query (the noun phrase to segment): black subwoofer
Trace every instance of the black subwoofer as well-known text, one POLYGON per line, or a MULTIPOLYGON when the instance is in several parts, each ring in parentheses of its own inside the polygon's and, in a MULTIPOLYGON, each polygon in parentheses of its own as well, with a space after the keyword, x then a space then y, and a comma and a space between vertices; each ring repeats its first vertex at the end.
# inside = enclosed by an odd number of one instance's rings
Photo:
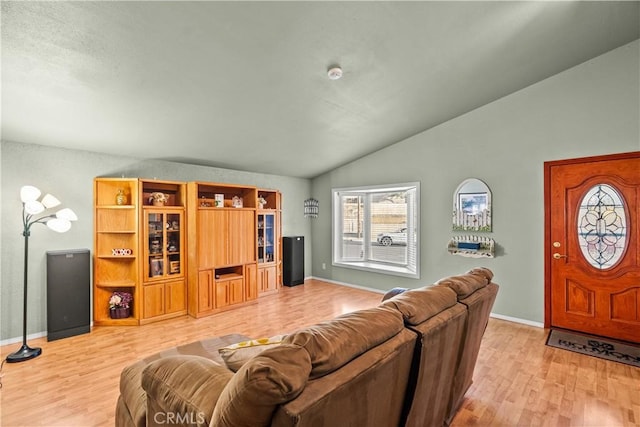
POLYGON ((304 282, 304 236, 292 236, 290 237, 283 237, 283 284, 287 286, 293 286, 305 283, 304 282))
POLYGON ((90 253, 88 249, 77 249, 79 250, 47 251, 47 339, 50 341, 90 332, 90 253))

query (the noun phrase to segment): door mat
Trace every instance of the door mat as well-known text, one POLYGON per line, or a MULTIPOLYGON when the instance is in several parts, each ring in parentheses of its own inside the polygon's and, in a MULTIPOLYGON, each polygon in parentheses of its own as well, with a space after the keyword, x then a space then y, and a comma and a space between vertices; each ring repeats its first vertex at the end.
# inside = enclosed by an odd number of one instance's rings
POLYGON ((587 335, 561 330, 552 329, 549 334, 546 345, 579 353, 617 362, 623 363, 640 368, 640 347, 629 343, 625 343, 611 339, 587 335))

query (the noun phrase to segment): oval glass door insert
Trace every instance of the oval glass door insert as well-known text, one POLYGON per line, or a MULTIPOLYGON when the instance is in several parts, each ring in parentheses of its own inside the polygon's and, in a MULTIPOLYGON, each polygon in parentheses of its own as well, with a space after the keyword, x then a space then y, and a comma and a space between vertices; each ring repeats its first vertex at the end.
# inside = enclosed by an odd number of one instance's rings
POLYGON ((608 184, 597 184, 588 191, 581 202, 578 211, 578 237, 580 249, 587 262, 597 269, 602 270, 611 268, 619 262, 625 251, 627 243, 627 231, 624 201, 616 189, 608 184))

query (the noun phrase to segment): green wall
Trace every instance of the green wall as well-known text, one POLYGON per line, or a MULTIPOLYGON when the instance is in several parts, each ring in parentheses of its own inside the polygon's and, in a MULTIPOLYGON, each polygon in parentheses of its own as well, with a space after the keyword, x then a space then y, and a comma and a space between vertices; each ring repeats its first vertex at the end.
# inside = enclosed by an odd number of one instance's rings
MULTIPOLYGON (((85 151, 69 150, 36 145, 2 141, 0 148, 0 183, 2 203, 0 214, 1 259, 0 266, 0 340, 11 341, 22 336, 23 266, 24 249, 22 231, 21 203, 19 193, 21 186, 28 184, 38 187, 43 193, 50 192, 63 202, 62 207, 72 208, 79 218, 68 233, 57 234, 46 227, 33 226, 29 244, 28 334, 41 334, 46 331, 46 251, 69 249, 87 248, 93 251, 93 177, 100 176, 155 178, 166 180, 232 183, 279 189, 283 195, 283 235, 310 235, 310 220, 303 216, 303 201, 310 196, 310 180, 159 161, 106 155, 85 151)), ((311 256, 306 256, 305 273, 311 275, 311 256)), ((310 239, 306 239, 306 253, 311 254, 310 239)))
MULTIPOLYGON (((312 182, 312 194, 320 203, 320 216, 312 224, 313 276, 333 281, 384 290, 397 286, 414 287, 432 283, 443 276, 461 273, 480 265, 491 268, 500 287, 493 314, 537 324, 544 320, 544 253, 543 166, 544 161, 640 150, 640 89, 639 42, 635 41, 492 103, 316 178, 312 182), (331 188, 379 184, 421 181, 421 276, 419 280, 383 275, 331 266, 331 188), (492 191, 493 233, 481 233, 493 238, 497 245, 497 257, 492 259, 476 259, 450 255, 446 249, 448 241, 455 233, 451 233, 451 212, 453 191, 467 177, 476 177, 486 182, 492 191)), ((438 100, 434 99, 433 108, 437 108, 438 100)))

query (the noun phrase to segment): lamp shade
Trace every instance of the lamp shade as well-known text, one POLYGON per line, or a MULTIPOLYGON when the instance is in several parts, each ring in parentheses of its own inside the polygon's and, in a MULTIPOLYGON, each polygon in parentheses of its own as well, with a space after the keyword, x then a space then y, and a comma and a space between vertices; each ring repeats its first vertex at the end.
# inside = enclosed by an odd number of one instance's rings
POLYGON ((61 218, 54 218, 46 222, 47 227, 54 231, 61 233, 68 231, 71 227, 71 223, 69 220, 61 218))
POLYGON ((24 203, 37 200, 40 196, 41 195, 41 191, 37 188, 33 186, 27 185, 21 188, 20 192, 20 196, 23 203, 24 203))
POLYGON ((45 206, 43 204, 36 200, 32 200, 24 202, 24 208, 27 213, 31 215, 36 215, 43 212, 45 210, 45 206))
POLYGON ((42 199, 42 203, 47 209, 55 207, 60 205, 61 203, 57 198, 50 194, 46 194, 42 199))
POLYGON ((78 220, 78 218, 74 211, 69 208, 65 208, 60 210, 56 213, 56 217, 62 219, 64 219, 68 221, 74 221, 78 220))

